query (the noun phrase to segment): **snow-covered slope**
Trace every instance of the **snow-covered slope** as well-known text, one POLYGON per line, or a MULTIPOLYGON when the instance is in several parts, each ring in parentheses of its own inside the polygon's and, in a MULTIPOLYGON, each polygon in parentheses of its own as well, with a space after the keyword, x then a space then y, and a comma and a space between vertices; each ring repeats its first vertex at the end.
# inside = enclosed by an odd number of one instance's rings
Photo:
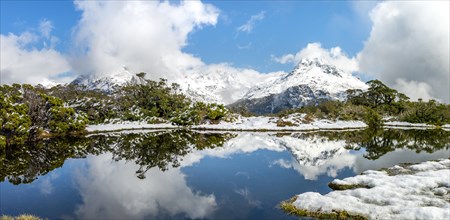
POLYGON ((71 84, 78 85, 84 85, 89 90, 99 90, 107 92, 114 91, 115 87, 123 85, 128 82, 139 82, 139 77, 136 77, 136 74, 131 72, 127 67, 123 67, 123 68, 114 72, 110 74, 98 74, 82 75, 75 79, 71 84))
POLYGON ((262 74, 250 69, 238 69, 229 67, 225 65, 211 65, 206 68, 192 70, 186 73, 184 77, 176 81, 181 87, 187 96, 196 101, 213 102, 223 104, 230 104, 240 99, 254 86, 259 83, 269 79, 277 78, 285 73, 283 72, 276 72, 268 74, 262 74))
MULTIPOLYGON (((285 72, 276 72, 268 74, 261 74, 253 70, 247 69, 241 69, 233 68, 223 64, 216 65, 209 65, 205 67, 192 69, 185 72, 183 76, 175 80, 172 80, 167 83, 177 83, 187 96, 193 100, 207 102, 211 103, 230 104, 242 98, 245 93, 252 87, 259 83, 271 78, 277 78, 285 72)), ((123 85, 128 82, 139 82, 140 78, 127 68, 125 67, 110 74, 97 74, 83 75, 74 80, 71 84, 82 85, 86 86, 89 90, 100 90, 110 92, 117 86, 123 85)), ((151 79, 155 81, 160 79, 151 79)))
POLYGON ((320 58, 306 58, 301 60, 294 70, 289 73, 284 74, 277 78, 273 77, 251 88, 236 105, 240 106, 244 106, 251 111, 259 113, 270 113, 280 111, 287 108, 295 108, 316 102, 322 99, 343 100, 347 97, 345 92, 349 89, 360 89, 365 90, 369 87, 365 83, 350 74, 339 69, 325 60, 320 58))
MULTIPOLYGON (((193 100, 198 101, 245 106, 251 111, 259 113, 273 113, 288 108, 295 108, 316 102, 321 99, 328 99, 341 100, 345 99, 345 91, 349 89, 367 89, 367 85, 352 75, 339 69, 320 58, 302 59, 295 69, 289 73, 283 72, 276 72, 268 74, 262 74, 250 69, 237 69, 224 64, 209 65, 188 70, 179 79, 168 81, 178 83, 186 95, 193 100)), ((84 85, 89 89, 96 89, 111 92, 116 86, 125 84, 127 82, 139 82, 140 78, 135 76, 135 73, 125 67, 108 75, 99 75, 93 74, 78 77, 72 84, 84 85)))

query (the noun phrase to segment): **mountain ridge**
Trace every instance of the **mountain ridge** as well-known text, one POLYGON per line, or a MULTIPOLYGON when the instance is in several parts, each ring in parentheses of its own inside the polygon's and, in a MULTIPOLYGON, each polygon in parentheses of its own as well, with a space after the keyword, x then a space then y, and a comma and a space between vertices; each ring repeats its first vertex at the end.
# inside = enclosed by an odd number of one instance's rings
MULTIPOLYGON (((185 95, 195 101, 212 102, 231 106, 244 107, 254 113, 274 113, 289 108, 297 108, 302 106, 316 103, 321 100, 345 100, 347 89, 356 89, 367 90, 367 85, 349 73, 345 72, 321 58, 303 58, 290 73, 278 72, 270 74, 261 74, 255 71, 242 72, 242 70, 219 66, 186 72, 182 77, 171 82, 179 84, 185 95)), ((113 91, 115 87, 123 85, 128 82, 138 82, 139 78, 130 72, 128 68, 125 67, 109 75, 87 75, 78 77, 70 84, 83 85, 88 89, 94 89, 109 92, 113 91)))

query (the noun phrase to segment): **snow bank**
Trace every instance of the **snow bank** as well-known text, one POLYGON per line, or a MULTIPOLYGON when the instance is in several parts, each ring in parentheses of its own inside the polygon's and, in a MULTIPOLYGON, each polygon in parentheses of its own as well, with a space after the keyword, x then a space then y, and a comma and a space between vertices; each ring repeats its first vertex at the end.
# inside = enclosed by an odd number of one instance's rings
POLYGON ((103 131, 117 131, 122 130, 141 129, 167 129, 176 128, 178 127, 167 123, 161 124, 150 124, 146 122, 132 121, 120 121, 122 122, 93 125, 89 125, 85 128, 88 132, 103 131))
MULTIPOLYGON (((367 126, 363 121, 343 121, 339 120, 335 121, 324 119, 311 119, 308 121, 305 114, 295 113, 282 118, 262 116, 254 117, 240 117, 234 122, 228 122, 222 121, 218 124, 205 124, 192 126, 191 129, 198 130, 217 130, 240 131, 302 131, 325 130, 332 130, 355 129, 366 128, 367 126), (280 126, 277 123, 281 120, 286 125, 280 126)), ((170 123, 152 124, 145 122, 120 121, 113 123, 102 124, 96 125, 87 125, 87 132, 104 131, 115 131, 137 129, 163 129, 180 128, 179 126, 171 125, 170 123)), ((424 124, 417 124, 405 122, 387 122, 383 125, 387 127, 408 128, 433 128, 436 126, 424 124)), ((450 129, 450 125, 448 124, 441 127, 445 129, 450 129)))
POLYGON ((328 120, 318 120, 308 123, 300 124, 296 123, 294 126, 289 126, 281 127, 277 125, 278 118, 274 117, 268 117, 260 116, 258 117, 243 117, 239 118, 236 122, 225 122, 223 121, 218 124, 209 124, 193 126, 192 128, 197 129, 220 130, 229 130, 252 131, 258 130, 281 131, 304 131, 326 129, 347 129, 364 128, 368 126, 365 123, 360 121, 335 121, 335 122, 328 120))
POLYGON ((296 208, 313 212, 330 213, 334 210, 344 210, 352 214, 362 215, 374 219, 450 219, 450 159, 444 159, 439 161, 431 161, 413 165, 396 166, 382 171, 377 171, 369 170, 360 175, 340 180, 334 180, 332 184, 343 186, 365 186, 360 188, 345 190, 331 192, 325 195, 313 192, 304 193, 297 196, 293 204, 296 208))
POLYGON ((386 126, 391 127, 389 126, 396 127, 416 127, 420 128, 424 127, 429 128, 435 127, 435 126, 423 123, 412 123, 406 122, 395 121, 391 122, 384 122, 383 125, 386 126))

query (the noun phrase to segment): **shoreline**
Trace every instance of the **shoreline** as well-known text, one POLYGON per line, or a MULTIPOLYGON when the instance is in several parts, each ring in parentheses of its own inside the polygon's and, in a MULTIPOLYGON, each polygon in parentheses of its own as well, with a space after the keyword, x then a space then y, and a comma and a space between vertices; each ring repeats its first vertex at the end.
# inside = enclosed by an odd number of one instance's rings
MULTIPOLYGON (((130 121, 123 121, 119 123, 114 123, 91 125, 87 125, 86 130, 87 134, 91 134, 137 130, 162 130, 183 129, 199 131, 222 131, 245 132, 296 132, 319 131, 331 131, 354 130, 366 129, 368 127, 363 121, 340 121, 318 120, 308 124, 299 124, 295 126, 286 126, 282 127, 273 122, 272 118, 268 117, 251 117, 249 118, 245 118, 239 122, 236 123, 222 122, 218 124, 207 124, 188 126, 178 126, 167 123, 155 124, 150 124, 146 122, 130 121)), ((450 124, 439 126, 424 124, 401 122, 384 122, 381 128, 410 129, 437 129, 450 130, 450 124)))

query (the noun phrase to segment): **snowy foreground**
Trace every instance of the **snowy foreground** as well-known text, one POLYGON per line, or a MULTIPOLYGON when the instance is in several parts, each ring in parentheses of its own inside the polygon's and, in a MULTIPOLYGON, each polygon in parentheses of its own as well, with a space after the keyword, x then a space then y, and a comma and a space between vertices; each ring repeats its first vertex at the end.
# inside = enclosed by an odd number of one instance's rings
MULTIPOLYGON (((358 129, 368 127, 363 121, 343 121, 339 120, 335 121, 323 119, 318 119, 306 120, 304 114, 293 114, 283 118, 259 116, 260 117, 239 117, 233 122, 226 122, 222 121, 218 124, 206 124, 191 126, 190 129, 203 130, 219 130, 242 131, 297 131, 328 130, 358 129)), ((180 128, 180 127, 169 123, 151 124, 144 122, 120 121, 118 122, 94 125, 90 125, 86 128, 88 132, 113 131, 140 129, 169 129, 180 128)), ((415 124, 404 122, 386 122, 385 127, 412 128, 434 128, 434 126, 425 124, 415 124)), ((450 129, 450 125, 443 125, 442 129, 450 129)))
POLYGON ((380 171, 367 170, 360 175, 339 180, 337 179, 330 183, 330 187, 337 189, 346 189, 333 191, 325 195, 313 192, 309 192, 298 195, 290 202, 294 207, 300 210, 304 213, 322 213, 326 214, 341 211, 345 211, 352 215, 364 216, 370 219, 450 219, 450 159, 443 159, 439 161, 430 161, 412 165, 399 165, 380 171))

